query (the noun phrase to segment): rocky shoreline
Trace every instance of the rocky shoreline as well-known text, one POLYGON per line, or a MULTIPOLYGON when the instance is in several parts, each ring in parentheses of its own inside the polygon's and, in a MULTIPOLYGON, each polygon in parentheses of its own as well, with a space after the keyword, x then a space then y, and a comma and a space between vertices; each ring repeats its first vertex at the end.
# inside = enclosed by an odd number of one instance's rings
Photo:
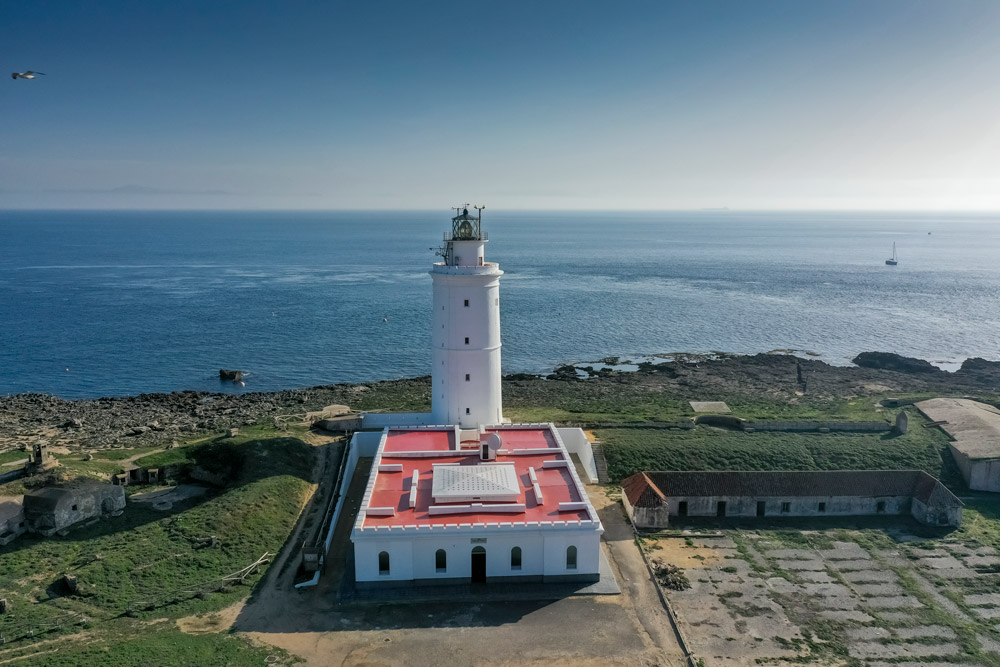
MULTIPOLYGON (((277 416, 312 412, 332 404, 344 404, 358 410, 424 410, 429 402, 428 377, 359 384, 340 384, 264 393, 227 394, 191 391, 112 398, 68 400, 45 394, 23 394, 0 397, 0 452, 17 449, 41 438, 50 444, 75 449, 150 446, 234 427, 273 422, 277 416)), ((624 384, 648 385, 649 389, 696 397, 711 394, 759 394, 773 397, 806 395, 825 398, 892 392, 968 393, 987 397, 1000 395, 1000 363, 976 358, 966 360, 957 372, 945 372, 922 360, 875 352, 858 355, 855 366, 832 366, 824 362, 785 354, 761 354, 749 356, 714 355, 709 358, 685 357, 657 364, 647 362, 632 372, 590 370, 587 378, 581 379, 576 367, 561 367, 546 377, 522 374, 505 377, 505 401, 510 404, 543 405, 555 395, 567 392, 604 393, 624 384)))

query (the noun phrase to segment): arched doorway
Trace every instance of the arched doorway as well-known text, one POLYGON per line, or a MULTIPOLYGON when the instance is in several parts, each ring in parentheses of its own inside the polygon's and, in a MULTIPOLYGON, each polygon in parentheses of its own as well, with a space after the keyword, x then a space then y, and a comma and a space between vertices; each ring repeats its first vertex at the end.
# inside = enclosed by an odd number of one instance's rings
POLYGON ((471 556, 471 582, 486 582, 486 549, 480 545, 472 549, 471 556))

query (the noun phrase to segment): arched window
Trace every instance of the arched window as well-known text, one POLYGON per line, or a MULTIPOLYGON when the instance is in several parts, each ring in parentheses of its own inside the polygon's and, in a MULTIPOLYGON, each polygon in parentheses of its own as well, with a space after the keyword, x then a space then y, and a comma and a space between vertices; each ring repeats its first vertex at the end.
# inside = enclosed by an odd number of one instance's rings
POLYGON ((522 564, 522 548, 516 546, 511 549, 511 563, 510 561, 511 570, 516 571, 521 570, 522 564))
POLYGON ((435 553, 435 564, 436 572, 441 573, 446 572, 447 566, 447 555, 445 549, 438 549, 435 553))
POLYGON ((378 555, 379 576, 386 576, 390 574, 390 562, 389 553, 386 551, 381 551, 378 555))
POLYGON ((566 569, 577 569, 577 547, 570 545, 572 546, 567 547, 566 554, 566 569))

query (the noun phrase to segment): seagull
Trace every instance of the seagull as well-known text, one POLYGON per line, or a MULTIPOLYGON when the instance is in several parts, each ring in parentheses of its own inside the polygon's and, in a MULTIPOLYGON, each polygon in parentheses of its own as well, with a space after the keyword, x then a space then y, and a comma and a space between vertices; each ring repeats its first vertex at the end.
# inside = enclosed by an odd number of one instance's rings
POLYGON ((11 74, 13 80, 20 79, 35 79, 37 75, 44 75, 44 73, 29 70, 20 73, 16 72, 11 74))

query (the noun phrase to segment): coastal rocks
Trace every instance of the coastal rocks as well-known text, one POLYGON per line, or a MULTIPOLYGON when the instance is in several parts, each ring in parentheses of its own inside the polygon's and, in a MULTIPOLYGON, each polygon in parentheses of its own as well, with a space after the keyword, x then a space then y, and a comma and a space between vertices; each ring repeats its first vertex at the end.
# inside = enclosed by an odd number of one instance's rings
POLYGON ((243 372, 240 370, 219 369, 219 376, 221 381, 227 381, 238 382, 242 380, 243 376, 243 372))
POLYGON ((942 372, 941 369, 924 360, 902 356, 894 353, 878 352, 863 352, 855 357, 852 361, 857 365, 866 368, 897 371, 907 373, 924 373, 929 374, 942 372))
POLYGON ((964 361, 959 370, 955 372, 955 376, 965 377, 987 386, 994 390, 1000 386, 1000 362, 990 361, 980 358, 969 358, 964 361))

